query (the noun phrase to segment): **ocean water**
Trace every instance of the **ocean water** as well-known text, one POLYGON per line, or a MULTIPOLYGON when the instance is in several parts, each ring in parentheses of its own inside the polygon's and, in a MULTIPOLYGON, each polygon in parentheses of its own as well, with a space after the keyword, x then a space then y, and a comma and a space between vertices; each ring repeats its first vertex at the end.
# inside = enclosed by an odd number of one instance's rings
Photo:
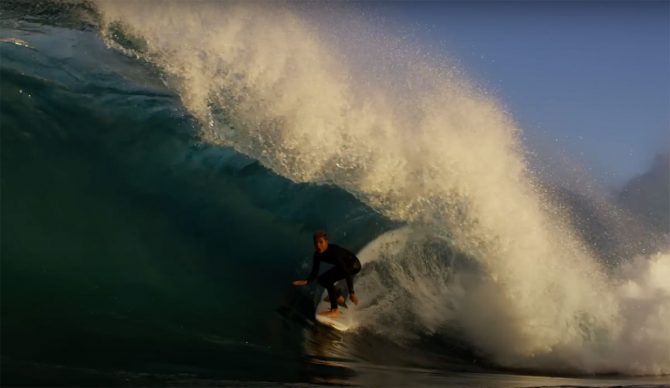
MULTIPOLYGON (((482 91, 446 58, 416 56, 411 46, 373 29, 346 7, 285 4, 198 2, 110 2, 5 1, 0 4, 0 117, 1 133, 2 385, 223 385, 305 386, 309 384, 459 386, 664 385, 670 378, 670 250, 642 227, 624 229, 607 252, 597 250, 563 205, 532 171, 518 128, 499 102, 482 91), (358 252, 364 267, 356 282, 362 301, 353 330, 343 334, 318 325, 312 317, 320 288, 294 288, 290 281, 304 277, 311 268, 311 233, 318 228, 328 230, 331 240, 358 252), (635 231, 635 245, 625 239, 635 231)), ((621 229, 613 215, 603 228, 621 229)))

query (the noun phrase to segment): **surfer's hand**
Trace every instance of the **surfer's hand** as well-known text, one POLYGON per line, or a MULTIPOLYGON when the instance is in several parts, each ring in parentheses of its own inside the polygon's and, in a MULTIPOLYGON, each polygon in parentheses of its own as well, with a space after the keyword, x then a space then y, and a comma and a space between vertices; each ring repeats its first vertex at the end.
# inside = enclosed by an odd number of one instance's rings
POLYGON ((350 299, 356 306, 359 302, 359 301, 356 295, 357 294, 352 293, 351 295, 350 293, 350 299))
POLYGON ((296 280, 292 282, 293 285, 298 286, 303 286, 307 284, 307 280, 296 280))

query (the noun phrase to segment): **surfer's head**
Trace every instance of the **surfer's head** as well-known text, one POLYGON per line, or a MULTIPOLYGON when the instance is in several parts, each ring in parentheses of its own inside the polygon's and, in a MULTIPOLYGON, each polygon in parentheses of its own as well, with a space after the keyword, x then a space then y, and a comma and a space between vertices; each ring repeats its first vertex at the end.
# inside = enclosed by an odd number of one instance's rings
POLYGON ((313 240, 315 248, 317 252, 322 253, 327 249, 328 245, 328 237, 325 231, 318 231, 313 234, 313 240))

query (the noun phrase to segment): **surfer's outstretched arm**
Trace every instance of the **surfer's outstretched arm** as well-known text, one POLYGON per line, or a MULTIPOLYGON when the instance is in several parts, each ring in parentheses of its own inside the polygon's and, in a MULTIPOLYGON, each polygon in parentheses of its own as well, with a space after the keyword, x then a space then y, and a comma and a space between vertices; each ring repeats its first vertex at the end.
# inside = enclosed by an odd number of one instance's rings
POLYGON ((308 279, 293 281, 293 285, 297 286, 301 286, 309 284, 313 282, 316 278, 318 274, 320 265, 320 261, 315 254, 313 258, 313 265, 312 270, 310 274, 307 278, 308 279))
POLYGON ((320 266, 320 261, 316 253, 313 256, 313 263, 312 270, 310 274, 307 279, 308 284, 311 283, 317 278, 320 266))

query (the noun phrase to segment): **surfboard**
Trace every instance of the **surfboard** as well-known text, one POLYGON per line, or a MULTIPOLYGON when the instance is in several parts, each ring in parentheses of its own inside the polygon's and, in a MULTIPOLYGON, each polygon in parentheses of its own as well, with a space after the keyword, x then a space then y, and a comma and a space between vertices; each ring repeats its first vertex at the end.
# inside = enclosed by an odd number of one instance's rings
MULTIPOLYGON (((328 297, 328 291, 324 290, 319 302, 316 307, 315 316, 316 321, 320 323, 340 331, 346 331, 352 328, 354 321, 353 321, 355 305, 352 303, 346 303, 346 306, 338 306, 340 315, 336 318, 325 317, 319 314, 320 312, 330 310, 330 303, 328 297)), ((347 297, 346 292, 341 294, 347 297)))

